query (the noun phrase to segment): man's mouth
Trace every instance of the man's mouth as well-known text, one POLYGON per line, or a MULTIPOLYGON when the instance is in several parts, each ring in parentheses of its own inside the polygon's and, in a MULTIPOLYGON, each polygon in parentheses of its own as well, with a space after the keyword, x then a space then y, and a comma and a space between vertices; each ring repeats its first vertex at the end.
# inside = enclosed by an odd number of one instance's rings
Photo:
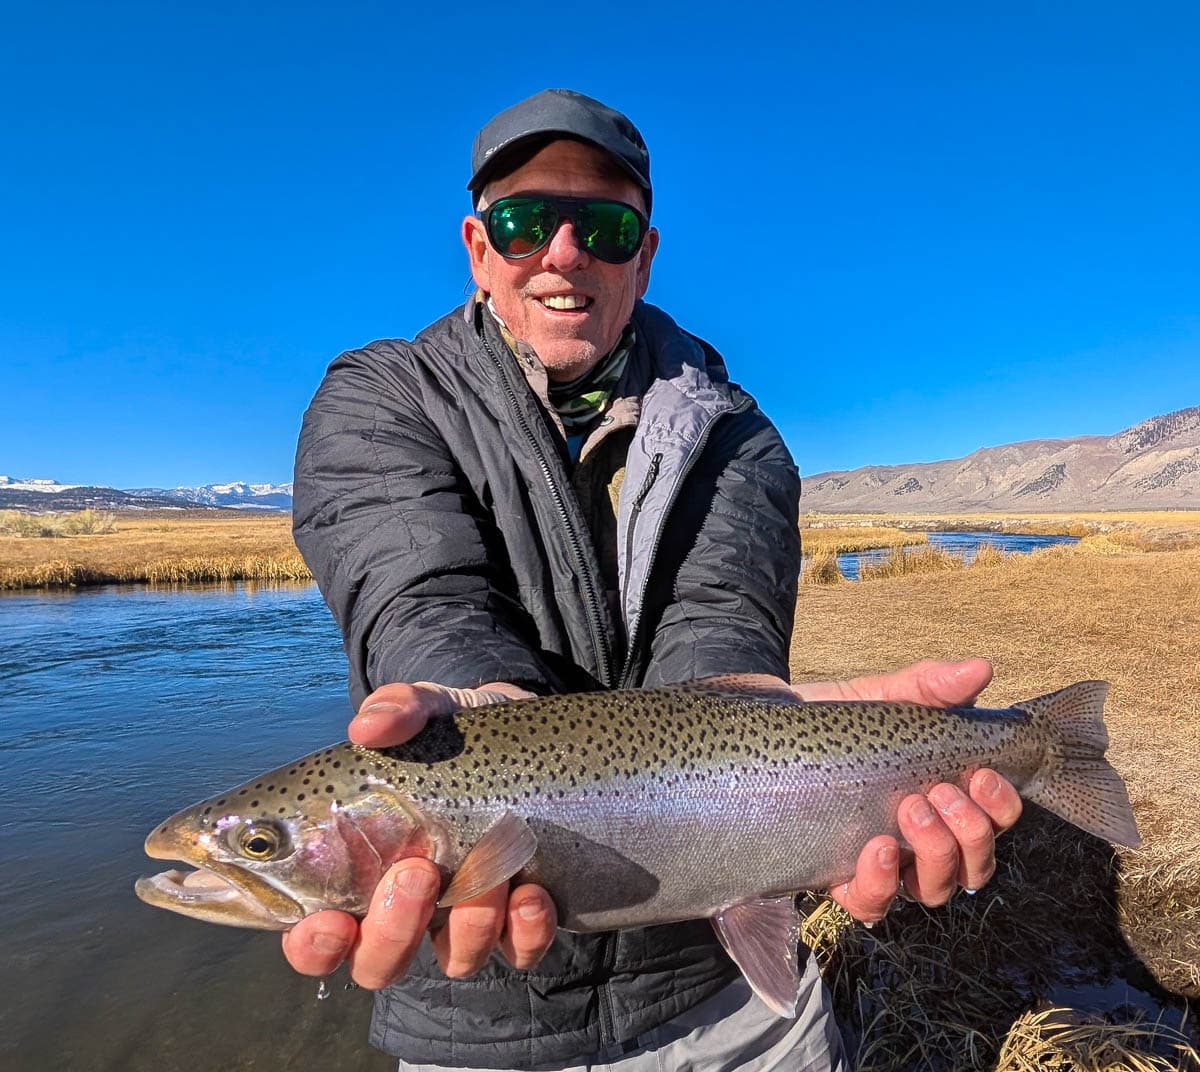
POLYGON ((574 311, 587 309, 592 303, 592 299, 583 295, 553 295, 540 297, 536 299, 546 308, 557 311, 574 311))

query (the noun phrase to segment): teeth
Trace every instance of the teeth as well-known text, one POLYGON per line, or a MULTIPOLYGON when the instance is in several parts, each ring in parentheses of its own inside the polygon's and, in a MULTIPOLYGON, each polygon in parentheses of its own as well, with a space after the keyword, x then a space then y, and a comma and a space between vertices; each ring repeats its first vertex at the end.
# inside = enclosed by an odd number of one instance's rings
POLYGON ((539 299, 548 308, 559 310, 566 310, 586 307, 589 302, 588 298, 582 296, 569 295, 565 296, 549 296, 539 299))

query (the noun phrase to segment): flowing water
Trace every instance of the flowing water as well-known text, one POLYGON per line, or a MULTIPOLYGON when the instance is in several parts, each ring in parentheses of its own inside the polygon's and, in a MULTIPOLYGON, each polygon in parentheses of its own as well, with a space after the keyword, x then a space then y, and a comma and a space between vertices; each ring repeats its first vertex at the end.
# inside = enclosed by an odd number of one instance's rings
POLYGON ((224 1072, 236 1069, 385 1069, 395 1065, 365 1043, 369 994, 343 990, 344 975, 329 980, 330 999, 318 1002, 318 980, 296 977, 279 954, 279 936, 207 925, 145 906, 131 892, 135 878, 168 865, 143 857, 141 843, 155 821, 215 790, 343 737, 349 713, 341 639, 314 587, 101 589, 62 594, 0 596, 0 923, 4 940, 0 1010, 0 1068, 8 1071, 78 1070, 224 1072))

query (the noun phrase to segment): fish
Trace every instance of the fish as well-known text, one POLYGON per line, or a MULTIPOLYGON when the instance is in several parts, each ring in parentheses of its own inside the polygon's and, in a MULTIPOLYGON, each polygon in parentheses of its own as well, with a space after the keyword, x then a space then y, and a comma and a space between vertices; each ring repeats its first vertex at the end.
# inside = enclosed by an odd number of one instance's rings
POLYGON ((899 835, 896 813, 903 798, 944 781, 965 785, 979 767, 994 768, 1022 795, 1095 836, 1129 847, 1140 842, 1125 783, 1104 757, 1109 741, 1102 714, 1108 683, 1088 680, 1004 709, 936 708, 895 701, 800 701, 791 689, 757 675, 733 675, 670 686, 549 696, 466 710, 430 720, 417 736, 396 747, 375 750, 343 741, 176 813, 151 831, 144 845, 147 856, 193 865, 138 880, 135 893, 146 903, 209 922, 268 930, 287 929, 312 912, 333 908, 362 917, 383 874, 398 859, 420 855, 435 862, 444 877, 438 909, 447 909, 512 879, 544 885, 556 905, 560 927, 585 933, 709 917, 723 946, 761 999, 780 1016, 795 1016, 800 974, 796 893, 848 882, 865 841, 881 832, 899 835))

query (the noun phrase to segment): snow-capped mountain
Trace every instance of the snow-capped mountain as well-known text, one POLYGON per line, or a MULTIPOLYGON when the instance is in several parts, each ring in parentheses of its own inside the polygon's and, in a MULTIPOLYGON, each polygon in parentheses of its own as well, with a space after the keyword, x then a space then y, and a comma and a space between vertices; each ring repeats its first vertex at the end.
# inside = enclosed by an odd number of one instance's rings
POLYGON ((79 485, 62 484, 56 481, 48 479, 35 479, 21 480, 4 475, 0 475, 0 489, 7 489, 13 491, 39 492, 53 494, 79 487, 79 485))
POLYGON ((0 476, 0 509, 53 510, 101 509, 120 510, 233 508, 240 510, 289 512, 292 505, 292 484, 254 483, 239 481, 197 487, 116 489, 111 487, 60 483, 54 479, 0 476))
POLYGON ((189 504, 252 510, 267 510, 290 511, 292 504, 292 483, 279 484, 236 482, 213 484, 196 487, 177 487, 173 489, 128 489, 128 493, 135 496, 165 497, 189 504))

